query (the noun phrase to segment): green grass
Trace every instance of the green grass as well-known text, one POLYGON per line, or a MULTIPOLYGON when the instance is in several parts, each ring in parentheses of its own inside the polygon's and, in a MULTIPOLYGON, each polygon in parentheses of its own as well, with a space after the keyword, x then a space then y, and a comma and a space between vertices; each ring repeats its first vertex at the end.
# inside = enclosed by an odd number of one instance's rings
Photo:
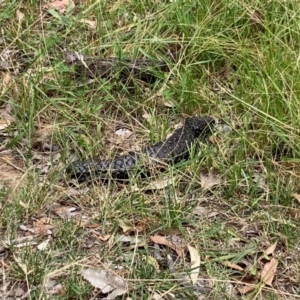
POLYGON ((0 253, 1 267, 0 287, 7 285, 6 290, 12 293, 19 287, 28 292, 28 299, 91 299, 102 294, 84 279, 79 272, 86 267, 112 271, 128 282, 128 294, 119 299, 150 299, 158 294, 165 299, 298 299, 300 294, 299 261, 299 203, 293 195, 300 192, 299 175, 300 129, 299 108, 300 74, 299 69, 300 23, 299 4, 295 1, 244 1, 240 0, 148 1, 111 2, 86 0, 62 14, 53 10, 42 10, 40 1, 11 1, 8 5, 0 4, 0 64, 2 71, 0 94, 1 107, 10 107, 13 120, 0 139, 0 241, 7 248, 0 253), (112 157, 120 147, 125 152, 133 147, 162 140, 183 117, 196 114, 212 116, 219 119, 231 129, 227 134, 217 128, 210 140, 191 150, 191 159, 168 169, 165 173, 144 179, 132 177, 128 184, 95 182, 89 185, 72 186, 63 171, 74 155, 78 158, 112 157), (64 64, 63 48, 89 55, 164 59, 167 49, 181 48, 179 59, 170 63, 170 72, 157 74, 158 80, 150 86, 135 80, 134 89, 121 82, 116 75, 109 79, 99 78, 89 83, 83 78, 74 78, 71 67, 64 64), (178 260, 174 251, 161 245, 158 256, 149 237, 172 229, 187 244, 196 248, 201 258, 200 278, 207 287, 198 294, 179 283, 180 275, 189 270, 190 259, 188 253, 178 260), (257 277, 268 260, 258 258, 274 242, 278 243, 272 256, 279 261, 272 287, 256 281, 254 289, 245 295, 239 294, 237 282, 243 278, 257 277), (137 234, 144 243, 138 247, 132 242, 119 242, 122 230, 117 223, 118 219, 129 221, 142 230, 137 234), (116 129, 124 126, 133 132, 134 138, 127 144, 117 145, 121 140, 114 135, 116 129), (201 187, 201 175, 211 173, 220 177, 220 182, 207 191, 201 187), (168 176, 172 179, 172 184, 164 188, 145 191, 144 186, 168 176), (51 296, 44 285, 50 278, 63 286, 58 292, 51 296), (72 207, 77 213, 64 220, 57 212, 57 207, 72 207), (27 238, 37 243, 16 247, 11 241, 27 238), (168 253, 174 259, 176 274, 172 274, 167 261, 168 253), (39 250, 36 246, 46 240, 49 233, 50 240, 45 250, 39 250), (239 265, 245 271, 239 271, 223 264, 227 261, 239 265), (41 228, 36 234, 23 229, 19 226, 41 228), (97 21, 97 28, 91 29, 83 20, 97 21), (194 212, 199 205, 205 212, 202 216, 194 212), (50 233, 42 230, 51 223, 50 233), (111 240, 100 240, 108 234, 111 240))

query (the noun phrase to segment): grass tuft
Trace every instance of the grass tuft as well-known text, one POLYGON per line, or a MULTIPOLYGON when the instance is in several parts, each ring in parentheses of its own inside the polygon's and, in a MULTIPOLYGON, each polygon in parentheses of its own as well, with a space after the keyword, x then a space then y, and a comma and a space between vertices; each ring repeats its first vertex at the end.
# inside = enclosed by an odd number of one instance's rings
POLYGON ((104 296, 80 275, 83 268, 111 271, 127 282, 128 293, 118 298, 145 299, 299 299, 299 259, 299 156, 300 152, 299 127, 300 74, 299 70, 300 20, 298 1, 191 0, 187 1, 76 1, 62 12, 54 8, 45 8, 51 1, 18 1, 0 3, 0 237, 0 255, 2 266, 0 281, 0 293, 3 298, 14 297, 18 290, 29 299, 96 299, 104 296), (126 183, 110 180, 78 185, 64 175, 65 166, 75 159, 110 158, 164 139, 181 120, 190 115, 209 115, 221 120, 210 138, 192 147, 190 159, 143 179, 135 173, 126 183), (168 62, 169 72, 153 70, 156 80, 150 84, 132 77, 122 81, 118 72, 107 78, 86 78, 75 73, 75 67, 65 64, 64 49, 90 56, 162 60, 168 62), (186 245, 196 248, 201 259, 197 285, 183 284, 184 275, 189 275, 193 259, 186 245), (272 258, 279 262, 271 286, 260 276, 272 258), (177 242, 184 250, 181 256, 174 250, 150 240, 155 235, 177 242), (127 128, 132 134, 124 139, 115 133, 120 128, 127 128), (176 59, 167 58, 167 50, 179 50, 176 59), (50 286, 50 280, 58 286, 57 290, 50 286), (269 249, 276 242, 275 250, 269 249))

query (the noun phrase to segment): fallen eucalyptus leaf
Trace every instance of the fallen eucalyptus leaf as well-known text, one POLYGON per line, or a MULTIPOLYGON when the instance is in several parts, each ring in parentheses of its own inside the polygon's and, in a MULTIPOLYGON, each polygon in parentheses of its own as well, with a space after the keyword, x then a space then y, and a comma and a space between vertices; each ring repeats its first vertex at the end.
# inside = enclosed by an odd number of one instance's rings
POLYGON ((95 270, 91 269, 86 269, 82 270, 82 276, 88 281, 95 287, 101 289, 102 293, 106 294, 111 293, 105 298, 108 300, 115 299, 117 296, 125 294, 127 291, 127 285, 125 281, 120 277, 113 274, 112 272, 108 271, 103 271, 103 270, 99 272, 95 270))

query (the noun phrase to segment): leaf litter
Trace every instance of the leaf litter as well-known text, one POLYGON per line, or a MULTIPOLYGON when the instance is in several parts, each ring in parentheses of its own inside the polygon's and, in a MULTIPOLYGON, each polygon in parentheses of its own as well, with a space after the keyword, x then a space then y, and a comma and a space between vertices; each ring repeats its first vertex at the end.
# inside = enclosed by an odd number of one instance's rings
POLYGON ((13 283, 9 281, 6 281, 1 284, 0 285, 0 295, 1 299, 9 300, 20 299, 24 299, 28 298, 29 294, 29 291, 26 292, 25 287, 24 288, 23 284, 13 284, 13 283))
POLYGON ((212 280, 206 280, 203 278, 199 277, 200 271, 201 259, 198 250, 194 247, 190 245, 186 245, 190 255, 190 262, 189 266, 185 266, 187 274, 183 275, 178 272, 177 271, 175 262, 171 255, 167 255, 167 261, 168 267, 173 276, 179 284, 186 287, 193 288, 194 294, 198 296, 200 295, 204 295, 208 293, 212 290, 212 280))
POLYGON ((82 270, 82 274, 83 278, 87 280, 90 284, 96 288, 100 289, 103 294, 108 294, 106 298, 107 300, 114 299, 118 296, 125 294, 128 290, 127 284, 125 280, 109 271, 105 270, 98 271, 88 268, 90 269, 84 269, 82 270))
POLYGON ((6 71, 2 73, 2 85, 6 86, 7 88, 7 85, 11 79, 11 75, 7 72, 11 72, 15 75, 19 74, 20 73, 21 65, 18 60, 17 57, 19 55, 19 51, 14 49, 4 49, 0 54, 0 70, 6 71))
MULTIPOLYGON (((273 255, 277 245, 277 241, 275 243, 269 246, 257 260, 254 264, 259 265, 260 262, 263 264, 260 272, 255 273, 252 277, 250 273, 247 277, 247 270, 242 269, 245 274, 240 280, 237 289, 242 294, 246 294, 254 290, 259 283, 263 283, 267 285, 271 286, 275 276, 278 264, 278 260, 273 257, 269 258, 269 256, 273 255), (267 262, 263 261, 267 260, 267 262)), ((232 267, 231 265, 228 266, 232 267)), ((251 269, 248 270, 251 271, 251 269)))
POLYGON ((94 20, 80 19, 79 22, 86 24, 92 29, 95 29, 97 26, 97 22, 98 21, 94 20))
POLYGON ((197 249, 189 245, 187 245, 190 254, 191 262, 191 270, 190 277, 193 284, 194 285, 197 283, 198 275, 199 277, 201 259, 197 249))
POLYGON ((219 176, 217 176, 211 173, 206 174, 202 173, 201 173, 200 177, 201 185, 203 189, 203 190, 207 190, 211 188, 216 185, 218 185, 220 184, 220 180, 219 176))
POLYGON ((272 286, 272 282, 273 282, 278 264, 278 260, 274 258, 271 258, 270 261, 265 264, 263 269, 261 272, 261 281, 265 283, 267 285, 272 286))
POLYGON ((157 179, 152 181, 144 187, 140 188, 139 191, 157 190, 161 190, 169 186, 174 184, 175 181, 176 183, 176 177, 169 176, 165 176, 165 177, 157 179))
POLYGON ((167 246, 172 249, 176 252, 178 256, 182 256, 184 249, 182 243, 178 243, 178 241, 175 241, 175 238, 172 238, 168 239, 164 237, 157 235, 153 236, 150 236, 150 239, 155 243, 160 245, 164 245, 167 246))
POLYGON ((61 296, 64 292, 64 286, 60 283, 57 280, 48 278, 46 281, 45 285, 46 293, 49 295, 54 295, 61 294, 61 296))
POLYGON ((22 169, 23 165, 23 163, 16 159, 11 156, 13 155, 1 155, 1 152, 0 154, 0 184, 5 185, 7 185, 11 187, 15 187, 21 183, 23 171, 22 169))
POLYGON ((69 219, 82 215, 82 212, 80 208, 76 207, 59 205, 60 204, 57 204, 53 205, 52 209, 60 218, 65 219, 69 219))
POLYGON ((43 9, 54 9, 58 11, 62 14, 65 13, 68 7, 74 8, 75 5, 73 1, 71 0, 55 0, 57 1, 53 1, 48 4, 43 5, 43 9))
MULTIPOLYGON (((276 272, 277 264, 272 257, 269 262, 265 263, 261 273, 261 281, 268 285, 274 280, 274 275, 276 272), (273 274, 272 276, 267 274, 273 274), (272 260, 272 265, 271 263, 272 260)), ((201 177, 201 183, 203 190, 208 190, 214 186, 218 184, 216 180, 209 178, 205 178, 201 177)), ((57 7, 51 7, 60 10, 59 5, 57 4, 65 3, 69 3, 72 1, 52 1, 52 4, 57 5, 57 7)), ((237 270, 242 271, 243 269, 236 264, 228 262, 228 266, 237 270)), ((272 245, 274 249, 267 249, 265 252, 266 255, 272 255, 276 247, 272 245)), ((137 231, 135 227, 134 222, 131 226, 131 232, 135 232, 137 231)), ((18 18, 20 22, 24 19, 21 14, 19 14, 18 18)), ((262 179, 258 178, 254 178, 257 182, 260 186, 261 180, 262 179)), ((7 75, 7 84, 11 79, 9 73, 5 73, 9 75, 7 75)), ((10 124, 6 123, 4 124, 2 129, 6 129, 10 124)), ((191 266, 193 261, 197 261, 197 259, 192 259, 192 254, 190 250, 191 262, 191 266)), ((72 213, 73 208, 69 206, 66 210, 72 213)), ((111 235, 104 235, 102 241, 106 242, 106 237, 111 235)), ((63 13, 67 7, 67 5, 59 12, 63 13)), ((203 216, 206 212, 202 210, 203 211, 198 214, 203 216)), ((197 270, 197 264, 194 266, 197 274, 198 268, 197 270)), ((74 216, 70 215, 66 218, 71 218, 74 216)), ((168 246, 169 245, 163 243, 160 245, 164 245, 168 246)), ((154 189, 159 189, 161 188, 154 187, 154 189)), ((162 189, 166 186, 162 185, 162 189)), ((295 197, 298 201, 299 201, 299 198, 295 197)), ((252 281, 252 283, 256 283, 256 281, 252 281)), ((200 256, 199 259, 199 265, 200 263, 200 256)), ((45 243, 46 244, 48 240, 46 240, 45 243)), ((248 283, 251 283, 250 279, 248 283)), ((197 250, 194 254, 196 255, 197 250)), ((192 280, 195 281, 195 278, 192 280)), ((0 126, 1 128, 1 123, 0 126)), ((189 250, 189 246, 188 247, 189 250)))

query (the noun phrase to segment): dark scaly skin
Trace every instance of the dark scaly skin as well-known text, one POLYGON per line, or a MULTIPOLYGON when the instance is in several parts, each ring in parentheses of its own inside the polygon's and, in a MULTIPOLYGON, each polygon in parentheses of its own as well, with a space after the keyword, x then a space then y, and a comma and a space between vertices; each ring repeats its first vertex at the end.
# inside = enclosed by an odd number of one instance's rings
MULTIPOLYGON (((168 64, 165 60, 141 58, 139 59, 134 59, 130 58, 122 60, 116 57, 103 58, 101 57, 92 57, 81 55, 77 53, 66 50, 65 53, 65 62, 75 66, 75 72, 80 76, 84 75, 92 78, 97 77, 110 77, 117 72, 120 72, 121 78, 124 78, 128 80, 129 77, 133 77, 140 80, 145 82, 152 83, 157 79, 153 71, 157 71, 166 72, 169 70, 168 64)), ((170 52, 166 55, 166 59, 174 62, 179 55, 179 51, 170 52)))
POLYGON ((85 65, 78 63, 76 66, 76 73, 81 75, 84 74, 90 77, 109 77, 117 71, 120 71, 122 77, 127 78, 131 76, 146 82, 152 82, 156 79, 151 69, 164 72, 168 71, 168 66, 166 62, 157 60, 158 61, 153 61, 145 59, 141 59, 136 61, 126 60, 122 62, 115 58, 109 58, 107 59, 97 59, 91 60, 87 59, 86 62, 87 68, 85 65))
POLYGON ((99 176, 103 178, 108 178, 110 177, 118 179, 128 178, 130 172, 139 165, 142 167, 142 156, 150 157, 150 158, 167 163, 176 163, 187 158, 189 154, 190 147, 195 140, 201 137, 205 137, 211 130, 211 128, 215 121, 210 117, 201 117, 195 116, 186 119, 183 126, 179 128, 166 140, 147 147, 140 153, 130 152, 126 155, 110 160, 94 160, 78 161, 70 164, 65 171, 71 174, 72 178, 77 178, 78 182, 82 182, 90 179, 94 176, 99 176))

